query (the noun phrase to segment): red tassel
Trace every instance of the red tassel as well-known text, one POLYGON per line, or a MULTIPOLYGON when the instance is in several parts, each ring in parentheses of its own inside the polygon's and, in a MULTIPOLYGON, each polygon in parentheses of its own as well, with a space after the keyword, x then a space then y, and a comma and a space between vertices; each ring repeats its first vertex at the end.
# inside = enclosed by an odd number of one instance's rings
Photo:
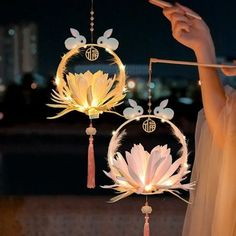
POLYGON ((145 221, 144 225, 143 236, 150 236, 150 232, 149 219, 149 214, 151 214, 152 210, 151 206, 148 205, 147 196, 146 197, 146 201, 145 206, 142 207, 141 210, 144 215, 145 213, 145 221))
POLYGON ((150 231, 149 224, 148 219, 149 221, 149 217, 147 214, 145 217, 144 232, 144 236, 150 236, 150 231))
POLYGON ((87 188, 95 188, 95 163, 94 152, 93 137, 91 134, 89 138, 88 156, 88 167, 87 184, 87 188))

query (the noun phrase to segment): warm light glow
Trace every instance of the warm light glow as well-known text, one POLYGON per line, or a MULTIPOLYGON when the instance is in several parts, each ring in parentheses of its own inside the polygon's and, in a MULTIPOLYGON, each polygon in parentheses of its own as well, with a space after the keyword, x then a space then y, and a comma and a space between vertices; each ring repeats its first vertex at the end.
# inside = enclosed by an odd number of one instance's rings
POLYGON ((166 186, 172 186, 173 184, 174 183, 170 180, 167 180, 165 183, 166 186))
POLYGON ((111 49, 107 48, 104 49, 109 53, 112 54, 113 52, 111 49))
POLYGON ((148 185, 146 186, 145 187, 145 191, 148 192, 152 191, 153 186, 152 185, 148 185))
POLYGON ((98 106, 99 101, 94 99, 91 104, 92 107, 94 107, 98 106))
POLYGON ((116 131, 112 131, 112 135, 115 135, 116 133, 116 131))
POLYGON ((57 76, 55 79, 55 83, 57 87, 60 83, 60 80, 57 76))
MULTIPOLYGON (((136 120, 136 118, 145 118, 149 117, 153 118, 157 118, 155 115, 141 115, 125 122, 116 130, 117 134, 112 136, 108 149, 108 164, 111 172, 105 172, 106 175, 113 180, 114 184, 103 187, 114 189, 121 195, 119 195, 111 199, 111 202, 116 202, 134 193, 146 195, 150 195, 161 194, 167 191, 176 195, 174 190, 179 189, 188 190, 193 189, 194 183, 182 184, 181 181, 185 179, 188 172, 185 163, 187 164, 187 155, 188 157, 187 145, 185 141, 182 137, 183 135, 179 129, 174 124, 168 120, 162 119, 172 127, 174 134, 178 139, 179 143, 182 145, 181 152, 181 156, 173 162, 171 151, 167 144, 165 145, 157 145, 149 152, 145 150, 142 144, 134 144, 130 151, 121 150, 125 155, 118 151, 123 138, 126 134, 126 130, 123 128, 128 124, 136 120), (128 187, 124 186, 120 179, 128 183, 128 187)), ((161 121, 161 117, 157 117, 161 121)))
POLYGON ((186 163, 185 163, 182 165, 186 168, 188 168, 188 164, 186 163))
POLYGON ((4 92, 6 90, 6 86, 2 84, 0 86, 0 92, 4 92))
POLYGON ((122 64, 121 63, 119 67, 121 68, 119 69, 124 71, 125 70, 125 66, 122 64))
POLYGON ((92 119, 99 118, 99 115, 104 112, 109 111, 114 107, 120 104, 120 103, 124 98, 127 91, 125 87, 126 77, 123 64, 120 59, 112 50, 96 44, 86 44, 84 46, 73 48, 63 56, 57 70, 55 81, 56 89, 52 92, 52 100, 56 103, 47 105, 54 108, 62 108, 64 109, 55 116, 49 118, 53 119, 58 118, 74 110, 85 113, 87 115, 92 119), (84 73, 74 74, 67 71, 67 65, 71 58, 80 54, 80 48, 90 47, 96 47, 105 49, 113 57, 113 61, 117 66, 120 72, 109 78, 108 77, 109 75, 100 70, 94 73, 88 70, 84 73), (69 95, 70 99, 66 99, 69 95))
POLYGON ((134 89, 136 85, 135 81, 131 80, 129 80, 127 84, 127 87, 130 89, 134 89))
POLYGON ((198 80, 198 85, 201 86, 201 82, 202 81, 198 80))
POLYGON ((165 121, 165 119, 161 119, 161 122, 164 123, 165 121))
POLYGON ((33 82, 31 85, 31 89, 36 89, 38 87, 37 83, 33 82))
POLYGON ((1 121, 4 117, 4 113, 2 112, 0 112, 0 119, 1 121))

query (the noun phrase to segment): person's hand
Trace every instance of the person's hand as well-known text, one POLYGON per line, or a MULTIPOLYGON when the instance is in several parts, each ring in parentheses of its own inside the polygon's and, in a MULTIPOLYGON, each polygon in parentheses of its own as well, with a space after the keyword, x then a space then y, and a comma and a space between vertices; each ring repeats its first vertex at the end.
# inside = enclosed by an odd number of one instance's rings
MULTIPOLYGON (((235 68, 230 68, 222 67, 222 72, 227 76, 236 76, 236 67, 235 68)), ((235 67, 236 65, 236 60, 234 60, 234 61, 235 67)))
POLYGON ((166 18, 170 21, 172 28, 172 32, 173 36, 177 41, 191 49, 197 54, 206 51, 214 51, 214 47, 209 29, 205 22, 201 18, 201 20, 197 19, 186 14, 188 12, 198 15, 190 9, 186 7, 179 4, 174 5, 176 6, 171 7, 167 7, 162 10, 166 18))

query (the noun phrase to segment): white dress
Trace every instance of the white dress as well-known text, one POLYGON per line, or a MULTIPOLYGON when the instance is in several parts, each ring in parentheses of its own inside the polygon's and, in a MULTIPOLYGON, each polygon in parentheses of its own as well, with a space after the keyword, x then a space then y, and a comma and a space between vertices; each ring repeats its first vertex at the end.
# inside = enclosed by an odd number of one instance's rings
POLYGON ((220 146, 215 143, 214 134, 210 133, 209 129, 206 122, 203 111, 200 111, 199 114, 196 128, 195 147, 195 160, 191 177, 192 181, 196 181, 196 185, 195 190, 191 191, 190 196, 190 204, 187 209, 182 236, 236 236, 236 91, 229 87, 225 88, 227 96, 227 103, 219 115, 216 119, 219 119, 222 125, 220 131, 225 140, 220 146))

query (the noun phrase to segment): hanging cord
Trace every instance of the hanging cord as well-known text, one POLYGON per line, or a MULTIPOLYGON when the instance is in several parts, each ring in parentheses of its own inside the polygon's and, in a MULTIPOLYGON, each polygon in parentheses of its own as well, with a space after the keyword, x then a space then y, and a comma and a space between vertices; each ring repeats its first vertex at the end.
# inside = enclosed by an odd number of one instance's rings
POLYGON ((148 84, 148 114, 151 115, 152 110, 151 105, 152 107, 152 101, 151 103, 152 99, 152 93, 151 88, 152 72, 152 63, 150 59, 149 67, 149 71, 148 84))

